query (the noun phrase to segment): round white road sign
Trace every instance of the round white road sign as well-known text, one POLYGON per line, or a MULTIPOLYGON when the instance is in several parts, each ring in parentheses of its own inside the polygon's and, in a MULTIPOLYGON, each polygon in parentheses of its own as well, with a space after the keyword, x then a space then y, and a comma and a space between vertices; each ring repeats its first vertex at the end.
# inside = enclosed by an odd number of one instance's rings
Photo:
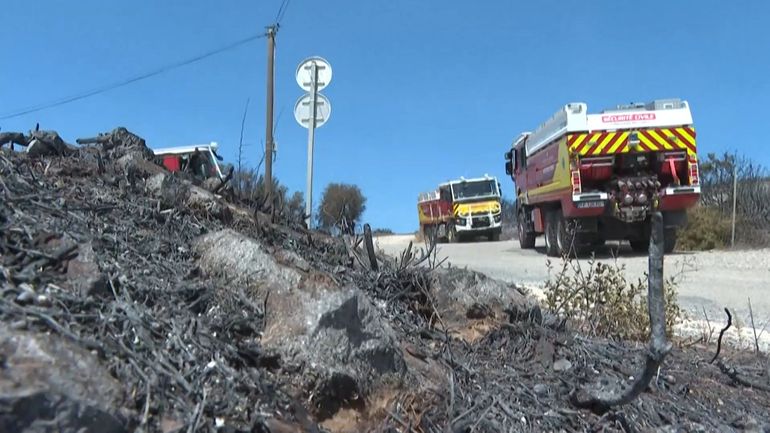
POLYGON ((329 63, 324 59, 320 57, 311 57, 301 62, 297 69, 296 76, 296 80, 299 86, 307 92, 311 92, 312 82, 312 78, 311 74, 312 70, 312 65, 315 64, 317 69, 318 82, 317 85, 317 92, 328 86, 332 78, 332 69, 329 63))
MULTIPOLYGON (((310 122, 312 115, 312 95, 308 93, 299 98, 294 107, 294 115, 297 122, 302 126, 306 128, 310 128, 310 122)), ((329 100, 323 95, 319 93, 317 94, 316 123, 317 128, 325 124, 329 119, 331 111, 331 105, 329 100)))

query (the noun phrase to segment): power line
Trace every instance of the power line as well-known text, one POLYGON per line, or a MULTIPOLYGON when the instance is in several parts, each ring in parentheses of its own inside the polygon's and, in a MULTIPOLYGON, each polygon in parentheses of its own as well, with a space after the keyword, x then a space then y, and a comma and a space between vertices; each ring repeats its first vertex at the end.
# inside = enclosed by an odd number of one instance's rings
POLYGON ((142 74, 107 85, 102 86, 77 94, 46 103, 35 105, 12 112, 0 116, 0 120, 4 120, 40 111, 70 103, 103 93, 174 70, 205 59, 207 58, 233 49, 258 39, 266 37, 265 33, 250 36, 227 45, 184 60, 169 64, 142 74))
POLYGON ((275 21, 278 26, 280 26, 280 24, 283 19, 291 1, 292 0, 283 0, 279 8, 275 21))

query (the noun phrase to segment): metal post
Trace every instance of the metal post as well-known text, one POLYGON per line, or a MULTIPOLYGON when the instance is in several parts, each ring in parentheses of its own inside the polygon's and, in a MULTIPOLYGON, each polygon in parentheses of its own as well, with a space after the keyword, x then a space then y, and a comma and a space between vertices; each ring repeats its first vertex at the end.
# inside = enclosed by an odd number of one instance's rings
POLYGON ((266 126, 265 155, 265 192, 268 199, 268 205, 272 207, 272 188, 273 184, 272 180, 273 142, 273 119, 274 97, 274 68, 275 38, 276 28, 270 25, 267 29, 267 91, 266 126))
POLYGON ((737 156, 734 156, 733 163, 733 192, 732 197, 733 201, 732 206, 732 220, 731 243, 731 248, 734 248, 735 244, 736 215, 737 195, 737 156))
POLYGON ((318 71, 316 63, 313 61, 311 68, 311 107, 310 111, 311 115, 309 120, 308 131, 307 169, 306 200, 305 212, 306 218, 306 226, 310 229, 312 220, 312 197, 313 191, 312 187, 313 167, 314 137, 314 132, 316 127, 317 105, 317 91, 318 71))

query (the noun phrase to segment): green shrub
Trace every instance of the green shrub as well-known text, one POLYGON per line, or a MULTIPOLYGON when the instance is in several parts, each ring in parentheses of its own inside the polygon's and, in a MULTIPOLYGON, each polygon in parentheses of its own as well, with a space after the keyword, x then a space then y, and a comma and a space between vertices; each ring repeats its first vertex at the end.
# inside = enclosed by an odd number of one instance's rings
POLYGON ((731 225, 730 220, 717 209, 698 206, 688 211, 688 224, 678 233, 678 246, 680 250, 699 251, 717 249, 725 247, 730 239, 731 229, 731 225))
MULTIPOLYGON (((647 304, 647 281, 640 280, 631 283, 626 279, 624 266, 610 265, 591 260, 588 264, 587 272, 583 270, 579 262, 566 259, 556 274, 546 282, 544 293, 546 306, 552 311, 569 322, 572 328, 588 335, 618 339, 644 341, 649 338, 649 316, 647 304)), ((664 293, 666 304, 666 330, 670 337, 674 325, 681 320, 682 313, 677 301, 676 285, 673 279, 665 280, 664 293)), ((549 261, 549 274, 554 269, 549 261)))

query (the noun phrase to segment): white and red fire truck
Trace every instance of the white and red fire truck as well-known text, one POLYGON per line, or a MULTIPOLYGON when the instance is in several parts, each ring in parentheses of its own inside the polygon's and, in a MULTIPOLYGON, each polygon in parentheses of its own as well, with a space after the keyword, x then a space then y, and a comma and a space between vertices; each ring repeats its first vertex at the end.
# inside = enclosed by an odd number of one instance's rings
POLYGON ((675 248, 678 228, 686 222, 686 210, 697 203, 700 192, 695 130, 689 104, 680 99, 666 99, 646 103, 625 105, 590 115, 586 103, 569 103, 533 131, 520 134, 506 154, 506 172, 515 181, 519 241, 522 248, 534 248, 536 235, 545 235, 547 255, 554 256, 568 254, 572 251, 602 244, 607 240, 628 240, 634 250, 645 251, 649 242, 651 213, 662 211, 665 225, 665 251, 670 252, 675 248))
POLYGON ((498 241, 501 233, 502 215, 500 185, 496 178, 486 175, 482 177, 470 179, 461 178, 440 184, 436 190, 418 195, 418 214, 421 233, 427 237, 434 237, 440 241, 456 242, 462 238, 468 238, 476 236, 486 236, 489 240, 498 241))

